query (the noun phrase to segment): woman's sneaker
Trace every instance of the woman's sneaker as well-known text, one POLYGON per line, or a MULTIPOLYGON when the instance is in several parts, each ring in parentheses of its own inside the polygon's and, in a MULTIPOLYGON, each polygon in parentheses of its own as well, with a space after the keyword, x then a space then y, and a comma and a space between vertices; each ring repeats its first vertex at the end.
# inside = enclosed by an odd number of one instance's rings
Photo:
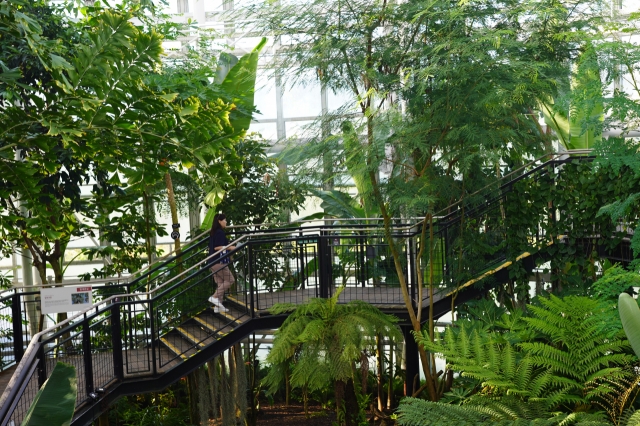
POLYGON ((219 299, 216 298, 212 296, 207 300, 214 305, 214 313, 224 312, 228 312, 227 308, 223 306, 219 299))

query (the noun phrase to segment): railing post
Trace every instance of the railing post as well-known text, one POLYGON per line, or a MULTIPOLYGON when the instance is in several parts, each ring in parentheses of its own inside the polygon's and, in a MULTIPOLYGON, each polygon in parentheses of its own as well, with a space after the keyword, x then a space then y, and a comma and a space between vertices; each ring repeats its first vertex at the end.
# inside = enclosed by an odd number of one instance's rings
POLYGON ((122 351, 123 347, 122 340, 122 331, 120 313, 120 307, 119 303, 113 303, 111 310, 111 322, 112 344, 114 371, 114 376, 121 381, 124 377, 123 364, 123 356, 122 351))
POLYGON ((359 276, 361 287, 366 287, 367 276, 366 275, 366 261, 365 257, 367 237, 365 233, 362 238, 358 238, 357 242, 358 250, 358 262, 360 263, 359 268, 359 276))
POLYGON ((154 377, 157 373, 156 350, 156 330, 155 317, 153 313, 153 298, 148 299, 149 305, 149 309, 148 307, 150 325, 151 341, 151 352, 152 366, 152 370, 154 377))
POLYGON ((319 249, 318 252, 318 267, 320 274, 320 292, 319 297, 324 298, 329 298, 329 289, 328 268, 332 267, 328 259, 328 254, 329 250, 328 243, 328 237, 325 231, 321 231, 318 242, 319 249))
POLYGON ((416 301, 416 296, 417 274, 420 271, 416 271, 416 253, 415 246, 417 241, 417 237, 418 233, 416 233, 410 237, 408 242, 409 260, 409 270, 407 274, 408 281, 406 285, 410 285, 411 299, 418 306, 422 307, 422 301, 416 301))
POLYGON ((22 313, 20 307, 20 294, 16 291, 12 299, 12 315, 13 337, 14 353, 14 357, 16 364, 21 360, 24 354, 23 330, 22 327, 22 313))
POLYGON ((448 279, 453 283, 452 277, 450 277, 450 269, 448 263, 449 255, 448 257, 449 252, 448 228, 448 224, 445 224, 443 232, 443 258, 442 262, 443 276, 443 283, 446 287, 448 279))
POLYGON ((253 263, 254 261, 253 256, 254 254, 253 249, 253 245, 250 243, 248 243, 248 281, 250 293, 250 298, 249 302, 250 308, 250 314, 251 318, 255 318, 255 303, 254 298, 256 294, 254 287, 254 270, 253 263))
POLYGON ((305 289, 306 274, 305 255, 305 249, 306 243, 303 238, 303 234, 300 230, 299 235, 300 238, 297 241, 297 245, 299 249, 300 272, 299 275, 300 285, 301 291, 305 289))
POLYGON ((90 323, 85 312, 84 316, 82 334, 82 343, 83 351, 84 369, 86 392, 88 394, 94 391, 93 375, 92 360, 91 348, 91 344, 90 323))

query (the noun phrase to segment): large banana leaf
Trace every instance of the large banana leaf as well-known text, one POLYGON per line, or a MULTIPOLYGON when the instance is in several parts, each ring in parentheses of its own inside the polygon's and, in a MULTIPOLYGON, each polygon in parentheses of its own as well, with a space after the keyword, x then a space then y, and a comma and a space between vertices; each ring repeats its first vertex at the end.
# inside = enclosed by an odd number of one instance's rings
POLYGON ((360 141, 360 139, 352 123, 347 120, 342 125, 343 142, 345 155, 345 164, 348 172, 354 182, 358 192, 363 208, 364 217, 370 218, 379 216, 378 208, 373 199, 372 192, 372 184, 370 180, 367 166, 365 150, 360 141))
POLYGON ((556 105, 554 99, 550 99, 547 101, 540 101, 540 107, 544 117, 545 123, 555 132, 563 146, 569 150, 570 132, 570 127, 568 115, 566 111, 564 111, 556 105))
POLYGON ((602 89, 597 62, 592 46, 588 46, 579 59, 572 79, 571 90, 571 104, 568 111, 557 105, 554 99, 548 99, 540 102, 540 108, 544 116, 545 122, 557 135, 560 141, 566 149, 590 149, 602 138, 597 132, 595 122, 604 120, 604 107, 602 99, 602 89))
POLYGON ((51 375, 38 392, 23 421, 21 426, 37 426, 41 425, 58 426, 69 426, 75 410, 77 390, 77 384, 76 371, 74 366, 64 363, 58 362, 51 374, 51 375))
POLYGON ((259 53, 266 44, 267 39, 263 37, 259 44, 256 46, 252 52, 241 57, 238 61, 230 70, 221 84, 222 89, 233 96, 232 102, 238 107, 230 114, 230 122, 234 129, 234 132, 243 136, 250 127, 251 120, 254 107, 254 100, 255 84, 259 53))
POLYGON ((626 293, 621 293, 619 296, 618 308, 624 331, 632 348, 638 357, 640 357, 640 309, 636 300, 626 293))
POLYGON ((326 191, 316 190, 312 193, 322 200, 321 206, 323 209, 326 215, 336 218, 361 218, 365 217, 365 210, 357 206, 357 201, 348 194, 337 190, 330 190, 326 191))

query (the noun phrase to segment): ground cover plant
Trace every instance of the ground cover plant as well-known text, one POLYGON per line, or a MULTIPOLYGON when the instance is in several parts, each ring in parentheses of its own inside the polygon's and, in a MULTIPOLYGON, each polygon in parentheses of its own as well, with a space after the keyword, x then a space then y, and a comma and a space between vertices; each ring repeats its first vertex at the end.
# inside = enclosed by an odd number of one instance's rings
POLYGON ((633 370, 637 360, 622 329, 616 305, 607 289, 631 284, 638 274, 615 268, 593 285, 597 296, 539 296, 525 310, 500 308, 490 299, 445 331, 432 341, 426 332, 416 336, 421 345, 447 359, 447 370, 456 373, 448 389, 444 389, 440 403, 406 399, 399 407, 399 425, 423 424, 420 419, 436 417, 444 424, 484 421, 507 424, 634 424, 637 373, 633 370))

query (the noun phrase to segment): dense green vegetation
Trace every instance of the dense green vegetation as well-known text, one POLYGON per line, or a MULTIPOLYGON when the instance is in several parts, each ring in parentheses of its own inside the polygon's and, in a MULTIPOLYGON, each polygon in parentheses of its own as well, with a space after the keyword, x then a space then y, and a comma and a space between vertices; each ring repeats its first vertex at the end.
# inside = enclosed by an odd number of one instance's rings
MULTIPOLYGON (((305 404, 313 397, 336 409, 340 426, 367 423, 366 410, 382 420, 400 424, 637 425, 638 360, 624 334, 617 307, 618 295, 638 288, 640 247, 640 160, 637 139, 627 137, 638 126, 640 47, 619 35, 638 31, 636 14, 625 20, 610 18, 606 4, 594 0, 408 1, 321 0, 261 3, 251 10, 264 33, 292 41, 274 55, 274 71, 293 84, 311 71, 326 89, 350 93, 353 103, 319 118, 305 143, 292 145, 279 159, 307 182, 300 186, 266 157, 260 137, 246 134, 253 109, 253 82, 258 55, 264 41, 226 74, 217 66, 218 57, 202 44, 179 63, 163 62, 161 42, 179 33, 180 28, 159 18, 151 1, 125 1, 116 7, 51 6, 45 0, 0 1, 0 252, 29 251, 43 282, 50 267, 58 284, 64 279, 66 246, 72 238, 97 234, 110 245, 91 251, 89 257, 110 256, 113 263, 93 276, 107 276, 137 269, 157 253, 151 239, 165 231, 159 228, 152 207, 166 198, 175 222, 179 205, 225 210, 233 224, 283 221, 300 207, 309 188, 324 201, 317 218, 382 218, 396 282, 402 290, 409 320, 418 344, 424 381, 399 404, 403 375, 395 348, 401 338, 392 320, 364 304, 337 305, 337 296, 297 307, 277 335, 264 371, 250 348, 237 346, 185 380, 170 393, 122 400, 110 414, 123 424, 196 424, 213 416, 228 424, 256 424, 259 401, 297 394, 305 404), (419 298, 437 288, 455 290, 461 282, 474 278, 496 252, 512 262, 508 282, 496 286, 488 278, 477 283, 485 296, 460 308, 452 325, 443 331, 414 306, 407 288, 400 240, 390 235, 393 217, 422 217, 417 257, 419 298), (481 206, 507 175, 560 145, 569 148, 594 147, 595 160, 570 162, 538 178, 517 181, 484 223, 461 221, 456 247, 456 280, 449 282, 433 266, 441 251, 432 235, 442 214, 481 206), (628 237, 633 256, 628 265, 613 265, 597 248, 614 248, 628 237), (516 256, 536 251, 541 266, 536 287, 516 256), (343 191, 349 181, 357 187, 355 199, 343 191), (79 188, 91 184, 91 197, 84 197, 79 188), (175 185, 184 195, 175 202, 175 185), (447 366, 436 372, 437 358, 447 366), (550 128, 540 126, 542 113, 550 128), (368 366, 375 355, 378 369, 368 366), (602 137, 604 131, 621 137, 602 137)), ((637 301, 621 296, 633 314, 637 301)), ((268 271, 276 256, 258 267, 268 271)))

